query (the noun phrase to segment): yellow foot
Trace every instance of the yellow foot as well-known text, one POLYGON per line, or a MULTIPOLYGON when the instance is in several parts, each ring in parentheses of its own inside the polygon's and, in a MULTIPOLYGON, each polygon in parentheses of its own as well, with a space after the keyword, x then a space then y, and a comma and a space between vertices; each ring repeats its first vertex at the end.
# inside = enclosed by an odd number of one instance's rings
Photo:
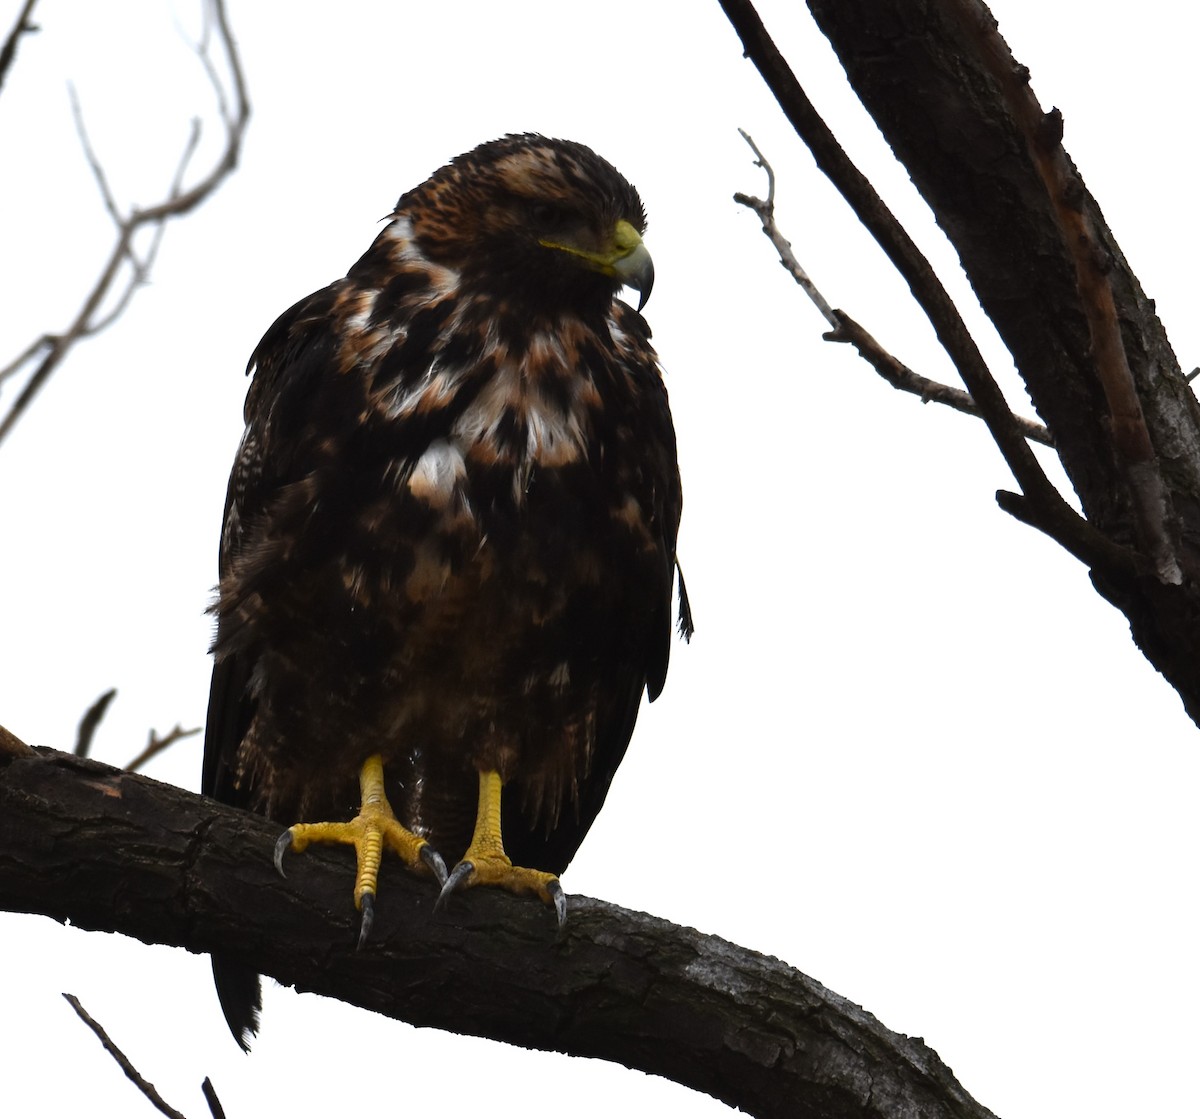
POLYGON ((498 772, 486 771, 479 774, 479 805, 473 838, 466 853, 445 881, 437 904, 439 908, 454 891, 480 885, 495 886, 518 895, 537 895, 545 904, 554 906, 560 928, 566 922, 566 898, 557 877, 551 873, 515 866, 504 852, 500 826, 500 803, 502 784, 498 772))
POLYGON ((294 825, 282 834, 276 844, 274 858, 276 869, 283 876, 283 859, 288 849, 300 853, 311 843, 345 843, 355 846, 357 866, 354 894, 355 905, 362 913, 358 945, 365 943, 373 920, 374 903, 383 848, 385 844, 402 858, 409 868, 431 872, 441 884, 448 880, 444 862, 426 841, 401 825, 394 815, 384 793, 382 757, 374 754, 364 762, 360 775, 362 799, 360 814, 348 822, 304 823, 294 825))

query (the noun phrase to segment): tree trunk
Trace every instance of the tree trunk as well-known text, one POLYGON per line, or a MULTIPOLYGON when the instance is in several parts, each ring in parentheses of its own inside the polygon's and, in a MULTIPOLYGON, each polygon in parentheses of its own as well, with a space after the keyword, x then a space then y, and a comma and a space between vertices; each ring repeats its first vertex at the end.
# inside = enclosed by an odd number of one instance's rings
POLYGON ((988 8, 974 0, 809 0, 814 17, 833 45, 854 87, 954 245, 982 306, 996 326, 1047 425, 1088 520, 1114 542, 1148 552, 1142 517, 1162 515, 1182 581, 1173 583, 1145 564, 1131 580, 1093 569, 1097 589, 1127 615, 1138 646, 1178 691, 1193 721, 1200 720, 1200 411, 1154 310, 1061 145, 1062 121, 1056 112, 1043 114, 1030 88, 1028 72, 1013 59, 988 8), (1132 390, 1126 398, 1120 384, 1108 384, 1094 326, 1096 302, 1111 297, 1132 390), (1142 510, 1161 491, 1164 510, 1142 510), (1160 486, 1142 484, 1149 472, 1160 486))
MULTIPOLYGON (((1052 535, 1089 564, 1096 589, 1127 615, 1136 644, 1179 692, 1190 717, 1200 720, 1200 411, 1154 311, 1060 142, 1063 122, 1057 111, 1043 112, 1030 88, 1028 71, 1013 59, 990 11, 977 0, 808 0, 815 18, 837 53, 851 83, 957 250, 982 307, 997 327, 1048 429, 1100 548, 1076 548, 1037 493, 997 495, 1005 509, 1052 535)), ((746 3, 722 0, 751 57, 827 174, 848 193, 796 114, 802 92, 746 3)), ((873 233, 881 235, 863 209, 855 207, 873 233)))

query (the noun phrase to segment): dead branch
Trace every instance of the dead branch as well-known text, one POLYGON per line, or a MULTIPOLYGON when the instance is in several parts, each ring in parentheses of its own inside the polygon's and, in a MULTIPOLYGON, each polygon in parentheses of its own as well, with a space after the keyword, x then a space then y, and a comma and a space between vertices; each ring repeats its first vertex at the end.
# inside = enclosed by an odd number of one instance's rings
POLYGON ((183 1115, 165 1102, 152 1084, 143 1077, 124 1053, 111 1039, 104 1028, 89 1015, 75 995, 63 992, 63 997, 79 1017, 92 1031, 125 1074, 154 1106, 157 1110, 170 1119, 187 1119, 183 1115))
POLYGON ((108 707, 117 694, 116 688, 111 688, 96 699, 86 711, 79 724, 74 752, 77 756, 84 757, 88 756, 94 734, 108 707))
POLYGON ((226 17, 224 0, 208 0, 232 90, 232 98, 222 85, 209 52, 209 36, 206 32, 196 50, 213 84, 220 119, 225 132, 225 146, 208 173, 187 190, 182 185, 200 138, 200 121, 194 122, 164 201, 148 207, 135 207, 123 214, 111 192, 99 160, 88 139, 81 112, 72 90, 73 110, 84 153, 104 203, 116 226, 116 239, 100 274, 71 324, 63 332, 39 336, 0 371, 0 382, 37 363, 0 423, 0 443, 7 436, 75 344, 104 330, 125 310, 137 290, 145 283, 168 222, 188 214, 209 197, 236 168, 250 111, 239 54, 226 17), (140 258, 135 244, 142 231, 149 231, 149 244, 140 258))
POLYGON ((203 728, 198 727, 185 730, 178 722, 173 729, 160 738, 156 730, 151 729, 147 746, 131 761, 125 767, 127 772, 137 772, 154 757, 181 739, 194 736, 200 733, 203 728))
POLYGON ((202 1093, 209 1107, 212 1119, 226 1119, 225 1113, 223 1108, 212 1084, 210 1078, 205 1077, 201 1085, 202 1093))
POLYGON ((5 727, 0 726, 0 761, 13 758, 34 755, 34 750, 5 727))
POLYGON ((1127 582, 1143 566, 1137 554, 1112 542, 1075 511, 1049 481, 951 299, 931 265, 867 179, 846 154, 805 93, 788 64, 774 44, 749 0, 721 0, 723 9, 741 40, 746 55, 755 65, 792 126, 810 150, 818 166, 838 190, 902 276, 966 386, 1005 461, 1028 501, 1037 508, 1038 526, 1079 559, 1114 581, 1127 582))
MULTIPOLYGON (((844 311, 835 310, 839 323, 835 329, 822 335, 827 341, 850 343, 889 385, 897 389, 917 395, 922 401, 942 404, 968 415, 980 416, 979 408, 971 396, 962 390, 930 379, 913 371, 884 349, 876 339, 844 311)), ((1049 447, 1054 447, 1053 437, 1046 427, 1032 420, 1017 416, 1013 421, 1027 439, 1049 447)))
MULTIPOLYGON (((780 231, 774 215, 775 174, 771 166, 753 140, 744 130, 738 130, 756 155, 756 165, 762 167, 768 178, 768 194, 765 200, 739 192, 734 194, 734 201, 754 211, 761 221, 764 233, 775 247, 782 265, 805 292, 833 328, 823 336, 827 341, 851 343, 863 358, 894 388, 917 395, 925 402, 935 402, 976 417, 981 415, 979 407, 968 393, 917 374, 884 349, 875 338, 845 312, 833 309, 796 258, 791 243, 780 231)), ((1053 438, 1045 426, 1015 415, 1013 421, 1026 438, 1053 447, 1053 438)))
POLYGON ((750 147, 756 158, 755 163, 765 171, 768 181, 768 193, 765 201, 739 192, 734 194, 734 201, 753 210, 760 219, 764 233, 776 248, 782 264, 796 282, 805 292, 830 325, 836 329, 838 323, 833 309, 812 281, 795 256, 790 242, 783 236, 774 219, 775 174, 773 169, 751 136, 744 130, 739 128, 739 133, 750 147))
POLYGON ((8 72, 14 62, 20 38, 24 35, 34 33, 40 29, 30 21, 36 0, 25 0, 25 3, 12 29, 6 38, 0 52, 0 87, 2 87, 8 72))
MULTIPOLYGON (((987 1119, 993 1114, 969 1098, 940 1059, 919 1040, 893 1033, 859 1007, 781 962, 659 919, 579 896, 570 898, 570 918, 561 935, 543 907, 498 891, 474 890, 435 914, 436 886, 389 865, 370 943, 357 951, 357 914, 350 901, 348 852, 330 849, 305 852, 302 869, 281 880, 271 862, 278 825, 211 800, 89 760, 41 749, 29 756, 0 761, 0 909, 47 915, 85 929, 115 931, 143 940, 223 955, 304 991, 322 993, 398 1019, 531 1047, 612 1060, 677 1081, 760 1117, 820 1115, 828 1119, 987 1119)), ((160 1014, 174 1013, 165 999, 160 1014)))

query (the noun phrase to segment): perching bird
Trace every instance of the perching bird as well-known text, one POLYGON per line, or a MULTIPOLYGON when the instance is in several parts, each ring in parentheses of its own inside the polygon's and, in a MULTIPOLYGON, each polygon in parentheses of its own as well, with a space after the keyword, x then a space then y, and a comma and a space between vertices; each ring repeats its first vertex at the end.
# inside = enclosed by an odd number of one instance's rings
MULTIPOLYGON (((616 297, 624 285, 648 298, 653 278, 640 196, 614 167, 581 144, 526 134, 506 136, 458 157, 400 199, 385 229, 344 278, 300 301, 272 324, 251 357, 245 432, 229 483, 221 543, 215 662, 205 742, 203 792, 288 825, 277 851, 376 835, 411 868, 444 880, 444 893, 481 883, 535 896, 566 913, 559 879, 593 822, 630 739, 643 692, 656 699, 667 673, 681 488, 667 397, 643 317, 616 297)), ((259 978, 239 963, 213 960, 225 1018, 244 1049, 259 1020, 259 978)), ((354 898, 369 929, 380 859, 360 851, 354 898)), ((688 636, 692 625, 681 578, 679 627, 688 636)))

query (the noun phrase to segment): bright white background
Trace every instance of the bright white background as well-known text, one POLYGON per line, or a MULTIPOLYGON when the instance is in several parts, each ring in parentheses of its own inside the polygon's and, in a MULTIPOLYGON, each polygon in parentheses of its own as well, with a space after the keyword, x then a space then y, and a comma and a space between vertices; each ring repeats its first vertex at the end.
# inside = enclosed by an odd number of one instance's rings
MULTIPOLYGON (((1092 591, 1085 571, 1053 544, 998 512, 991 494, 1011 481, 979 422, 890 391, 848 349, 820 342, 823 326, 732 193, 766 188, 735 128, 752 132, 779 172, 779 219, 817 283, 907 363, 940 380, 953 377, 906 292, 790 133, 717 7, 711 3, 230 3, 255 109, 240 170, 211 203, 169 233, 152 283, 113 330, 77 350, 0 453, 0 721, 31 742, 70 748, 81 712, 108 686, 121 689, 95 740, 96 756, 123 765, 143 746, 149 728, 202 724, 208 683, 207 618, 225 481, 240 432, 244 361, 263 330, 293 300, 345 273, 400 194, 454 154, 509 130, 536 130, 590 143, 640 187, 658 279, 647 311, 668 374, 687 495, 680 548, 697 617, 696 640, 676 650, 665 696, 645 713, 609 801, 564 884, 777 955, 936 1048, 973 1095, 1007 1119, 1193 1114, 1200 992, 1195 894, 1200 743, 1176 696, 1133 648, 1124 619, 1092 591)), ((374 1067, 381 1101, 398 1115, 488 1107, 493 1115, 722 1114, 722 1105, 641 1073, 422 1030, 270 986, 260 1042, 244 1058, 225 1032, 204 958, 0 913, 0 1111, 7 1115, 152 1114, 58 995, 74 991, 175 1107, 201 1117, 200 1079, 211 1075, 231 1118, 360 1107, 374 1067)), ((96 146, 122 202, 155 202, 172 173, 191 117, 212 101, 186 40, 199 24, 191 0, 44 3, 0 98, 0 363, 40 332, 66 326, 112 238, 72 130, 65 81, 76 81, 96 146)), ((1069 149, 1166 324, 1185 370, 1200 362, 1196 283, 1194 27, 1173 0, 1078 5, 996 0, 994 10, 1044 105, 1063 109, 1069 149)), ((763 2, 760 10, 817 104, 968 306, 966 285, 922 204, 842 80, 835 60, 800 3, 763 2)), ((150 775, 196 789, 202 748, 196 737, 151 764, 150 775)), ((976 314, 971 325, 1022 412, 1029 408, 996 337, 976 314)))

